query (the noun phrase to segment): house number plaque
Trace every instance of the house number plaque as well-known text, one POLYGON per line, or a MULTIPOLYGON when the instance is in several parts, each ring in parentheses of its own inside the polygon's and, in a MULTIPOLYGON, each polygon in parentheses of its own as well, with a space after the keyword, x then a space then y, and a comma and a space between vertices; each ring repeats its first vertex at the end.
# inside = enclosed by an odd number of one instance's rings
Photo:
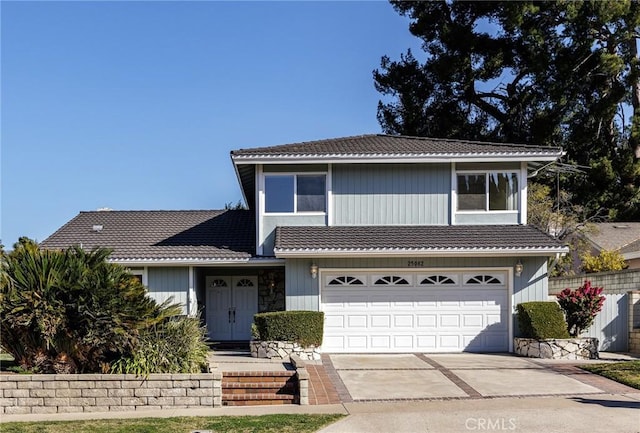
POLYGON ((407 263, 407 267, 424 267, 424 261, 418 260, 408 260, 407 263))

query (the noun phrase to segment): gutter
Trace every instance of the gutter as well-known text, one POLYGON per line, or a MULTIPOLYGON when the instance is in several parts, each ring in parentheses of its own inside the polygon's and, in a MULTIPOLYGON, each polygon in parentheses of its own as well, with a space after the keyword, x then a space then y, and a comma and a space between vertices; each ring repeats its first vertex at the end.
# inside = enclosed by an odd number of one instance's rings
POLYGON ((335 248, 327 249, 318 248, 296 249, 290 249, 274 248, 274 254, 279 258, 314 257, 379 257, 383 256, 406 257, 474 257, 478 256, 489 257, 522 256, 550 256, 568 253, 569 247, 550 247, 548 248, 515 248, 511 249, 499 248, 482 248, 438 249, 408 249, 390 248, 368 249, 339 249, 335 248))

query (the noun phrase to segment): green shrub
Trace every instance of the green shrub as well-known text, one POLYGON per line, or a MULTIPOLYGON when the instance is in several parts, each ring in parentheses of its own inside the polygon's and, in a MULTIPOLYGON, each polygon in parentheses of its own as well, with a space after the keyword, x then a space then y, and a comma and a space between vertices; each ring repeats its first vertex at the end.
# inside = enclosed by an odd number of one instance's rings
POLYGON ((270 341, 287 341, 296 342, 302 346, 318 346, 322 345, 323 335, 324 313, 315 311, 284 311, 280 312, 275 312, 261 313, 254 315, 254 321, 255 327, 252 328, 253 337, 257 340, 270 341))
POLYGON ((517 305, 517 316, 521 335, 526 338, 543 339, 555 339, 568 338, 567 326, 562 311, 557 303, 551 302, 533 301, 535 302, 525 302, 517 305))
POLYGON ((201 373, 207 362, 208 346, 204 343, 206 328, 202 326, 198 317, 176 316, 167 319, 156 325, 145 330, 141 333, 139 341, 131 356, 124 357, 116 361, 112 366, 111 372, 122 374, 135 374, 139 376, 146 376, 152 373, 201 373))
POLYGON ((112 362, 131 353, 135 348, 141 332, 170 316, 181 313, 179 306, 158 303, 147 295, 147 289, 122 266, 108 262, 109 250, 98 249, 88 252, 78 247, 61 250, 41 250, 35 242, 22 237, 9 254, 0 251, 0 340, 2 345, 14 358, 17 364, 24 370, 43 373, 83 373, 108 371, 112 362))

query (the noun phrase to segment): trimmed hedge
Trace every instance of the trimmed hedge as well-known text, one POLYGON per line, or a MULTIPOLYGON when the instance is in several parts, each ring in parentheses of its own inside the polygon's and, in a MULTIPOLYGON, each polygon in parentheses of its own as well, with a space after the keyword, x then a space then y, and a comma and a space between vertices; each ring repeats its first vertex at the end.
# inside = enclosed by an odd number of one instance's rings
POLYGON ((555 302, 534 301, 532 302, 525 302, 517 305, 517 314, 520 332, 524 338, 543 339, 561 339, 570 338, 567 329, 567 325, 562 311, 559 305, 555 302))
POLYGON ((254 315, 254 325, 252 329, 254 340, 271 341, 286 341, 295 342, 304 347, 321 345, 323 338, 324 313, 316 311, 282 311, 278 312, 259 313, 254 315))

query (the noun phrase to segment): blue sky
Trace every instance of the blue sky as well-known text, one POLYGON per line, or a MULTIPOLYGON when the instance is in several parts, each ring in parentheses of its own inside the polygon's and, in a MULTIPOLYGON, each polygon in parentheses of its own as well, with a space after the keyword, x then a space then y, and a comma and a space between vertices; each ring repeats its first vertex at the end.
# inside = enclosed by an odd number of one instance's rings
POLYGON ((41 241, 80 211, 107 207, 117 210, 142 209, 216 209, 242 198, 228 154, 233 149, 380 132, 375 110, 380 96, 373 87, 372 71, 385 53, 395 59, 409 47, 419 52, 419 40, 410 36, 407 19, 398 15, 387 2, 34 2, 1 1, 1 240, 9 248, 22 235, 41 241))

